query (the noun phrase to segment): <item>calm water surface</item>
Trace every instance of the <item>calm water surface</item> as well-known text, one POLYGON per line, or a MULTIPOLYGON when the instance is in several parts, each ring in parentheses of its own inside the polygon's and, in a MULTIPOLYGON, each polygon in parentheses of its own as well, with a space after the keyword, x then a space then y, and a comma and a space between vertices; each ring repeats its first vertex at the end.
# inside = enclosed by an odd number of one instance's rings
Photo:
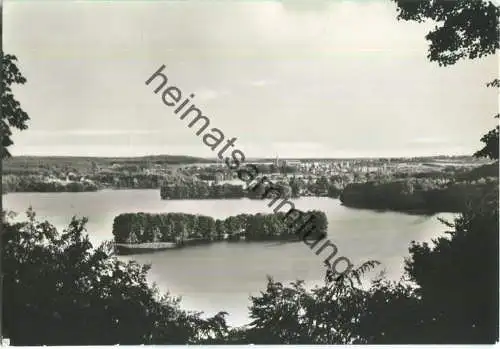
MULTIPOLYGON (((201 310, 210 315, 222 309, 229 312, 228 322, 234 326, 248 322, 248 299, 250 295, 258 295, 260 290, 265 289, 267 275, 284 282, 300 279, 305 280, 307 285, 321 284, 324 276, 323 257, 315 255, 304 243, 228 243, 222 242, 216 244, 128 257, 143 263, 151 263, 150 279, 163 290, 182 297, 182 304, 185 309, 201 310)), ((114 217, 119 214, 129 212, 147 212, 151 213, 178 212, 209 215, 215 218, 221 218, 242 213, 272 213, 266 201, 242 199, 232 200, 180 200, 162 201, 158 190, 111 190, 89 193, 13 193, 3 196, 6 210, 22 213, 31 205, 40 219, 46 219, 59 228, 66 227, 72 215, 89 217, 87 228, 92 242, 97 243, 112 239, 111 229, 114 217)), ((379 260, 388 277, 396 279, 401 276, 403 269, 403 258, 407 256, 410 240, 427 241, 446 230, 436 217, 451 218, 452 214, 441 214, 434 216, 419 216, 390 212, 378 212, 345 208, 337 199, 323 198, 302 198, 294 200, 296 207, 302 210, 318 209, 326 212, 329 222, 329 238, 338 246, 339 254, 348 257, 354 264, 371 259, 379 260)), ((25 218, 25 214, 19 214, 19 219, 25 218)))

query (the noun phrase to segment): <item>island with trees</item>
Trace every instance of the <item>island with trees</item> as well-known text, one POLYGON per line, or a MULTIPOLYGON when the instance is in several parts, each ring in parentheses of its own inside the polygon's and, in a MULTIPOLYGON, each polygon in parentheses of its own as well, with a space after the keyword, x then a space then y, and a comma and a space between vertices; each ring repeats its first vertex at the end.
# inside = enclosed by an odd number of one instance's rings
POLYGON ((113 225, 113 233, 116 250, 118 254, 142 253, 203 243, 208 243, 216 241, 258 241, 281 240, 299 240, 302 226, 307 227, 308 239, 323 236, 327 233, 328 222, 325 213, 317 210, 306 211, 299 219, 294 219, 282 212, 267 214, 241 214, 223 219, 215 219, 209 216, 180 213, 153 214, 147 213, 124 213, 115 217, 113 225), (306 225, 307 220, 314 215, 314 224, 306 225))
MULTIPOLYGON (((54 225, 36 219, 34 212, 28 212, 28 221, 12 222, 5 213, 2 218, 2 336, 8 338, 14 346, 68 345, 268 344, 496 344, 499 339, 499 262, 499 217, 498 186, 492 193, 469 205, 451 222, 446 223, 450 231, 430 243, 412 242, 405 263, 405 277, 398 281, 387 280, 382 274, 367 287, 359 279, 378 263, 367 261, 339 278, 334 278, 328 269, 323 283, 311 289, 300 280, 287 285, 270 278, 261 293, 252 297, 249 308, 250 324, 235 328, 227 325, 225 311, 206 318, 198 312, 189 312, 181 309, 179 299, 162 293, 147 281, 148 267, 133 261, 124 262, 114 256, 108 245, 93 246, 85 232, 86 220, 74 218, 62 233, 54 225)), ((430 41, 429 59, 442 65, 451 65, 462 59, 472 59, 496 53, 499 46, 498 38, 500 9, 490 1, 420 1, 395 0, 399 19, 414 21, 432 20, 436 22, 426 38, 430 41)), ((11 85, 26 82, 16 65, 16 56, 3 54, 2 103, 1 154, 3 160, 9 157, 8 147, 13 144, 12 129, 26 130, 29 118, 13 95, 11 85)), ((485 146, 474 155, 498 160, 498 125, 482 137, 485 146)))

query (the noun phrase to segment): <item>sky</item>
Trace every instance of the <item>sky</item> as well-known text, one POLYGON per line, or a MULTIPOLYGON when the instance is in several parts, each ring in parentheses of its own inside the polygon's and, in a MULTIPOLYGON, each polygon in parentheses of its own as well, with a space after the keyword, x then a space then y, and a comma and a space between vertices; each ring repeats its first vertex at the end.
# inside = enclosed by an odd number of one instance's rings
POLYGON ((4 51, 18 57, 18 65, 28 80, 27 84, 15 89, 16 96, 30 116, 29 129, 14 135, 13 155, 133 156, 163 154, 211 157, 216 156, 162 100, 145 82, 162 64, 170 86, 177 86, 184 95, 194 94, 192 101, 227 138, 236 137, 235 145, 249 157, 375 157, 471 154, 482 147, 479 138, 496 124, 493 116, 498 110, 498 91, 484 86, 498 75, 498 57, 460 62, 450 67, 440 67, 426 58, 428 46, 424 36, 434 24, 397 21, 395 4, 389 0, 331 1, 300 0, 290 1, 79 1, 5 0, 3 12, 4 51))

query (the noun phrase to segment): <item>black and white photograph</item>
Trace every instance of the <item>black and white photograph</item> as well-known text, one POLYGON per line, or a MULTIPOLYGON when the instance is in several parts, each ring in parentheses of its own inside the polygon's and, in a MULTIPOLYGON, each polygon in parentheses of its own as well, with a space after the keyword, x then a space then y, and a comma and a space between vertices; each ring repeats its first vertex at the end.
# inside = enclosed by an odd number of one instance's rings
POLYGON ((217 345, 461 345, 496 344, 499 340, 499 97, 500 0, 108 0, 3 0, 1 7, 1 97, 0 346, 217 345))

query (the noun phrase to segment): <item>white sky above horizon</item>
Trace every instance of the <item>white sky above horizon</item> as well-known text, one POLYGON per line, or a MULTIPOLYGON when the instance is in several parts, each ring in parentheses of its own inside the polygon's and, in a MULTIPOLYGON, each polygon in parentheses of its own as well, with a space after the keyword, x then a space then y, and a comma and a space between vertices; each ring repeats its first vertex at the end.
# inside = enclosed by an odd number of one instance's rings
POLYGON ((397 21, 395 5, 390 1, 261 1, 257 2, 145 1, 102 2, 62 1, 23 1, 5 0, 3 12, 4 51, 18 56, 18 65, 29 82, 14 92, 31 118, 28 130, 15 134, 11 154, 18 155, 130 156, 164 154, 211 157, 216 156, 172 110, 144 82, 164 63, 169 86, 177 86, 186 96, 194 92, 193 102, 228 138, 237 137, 236 146, 249 157, 315 157, 406 156, 471 154, 482 146, 479 138, 497 123, 492 116, 498 112, 498 91, 484 85, 498 75, 498 57, 492 56, 480 60, 462 61, 451 67, 440 67, 426 59, 428 44, 424 37, 432 25, 397 21))

